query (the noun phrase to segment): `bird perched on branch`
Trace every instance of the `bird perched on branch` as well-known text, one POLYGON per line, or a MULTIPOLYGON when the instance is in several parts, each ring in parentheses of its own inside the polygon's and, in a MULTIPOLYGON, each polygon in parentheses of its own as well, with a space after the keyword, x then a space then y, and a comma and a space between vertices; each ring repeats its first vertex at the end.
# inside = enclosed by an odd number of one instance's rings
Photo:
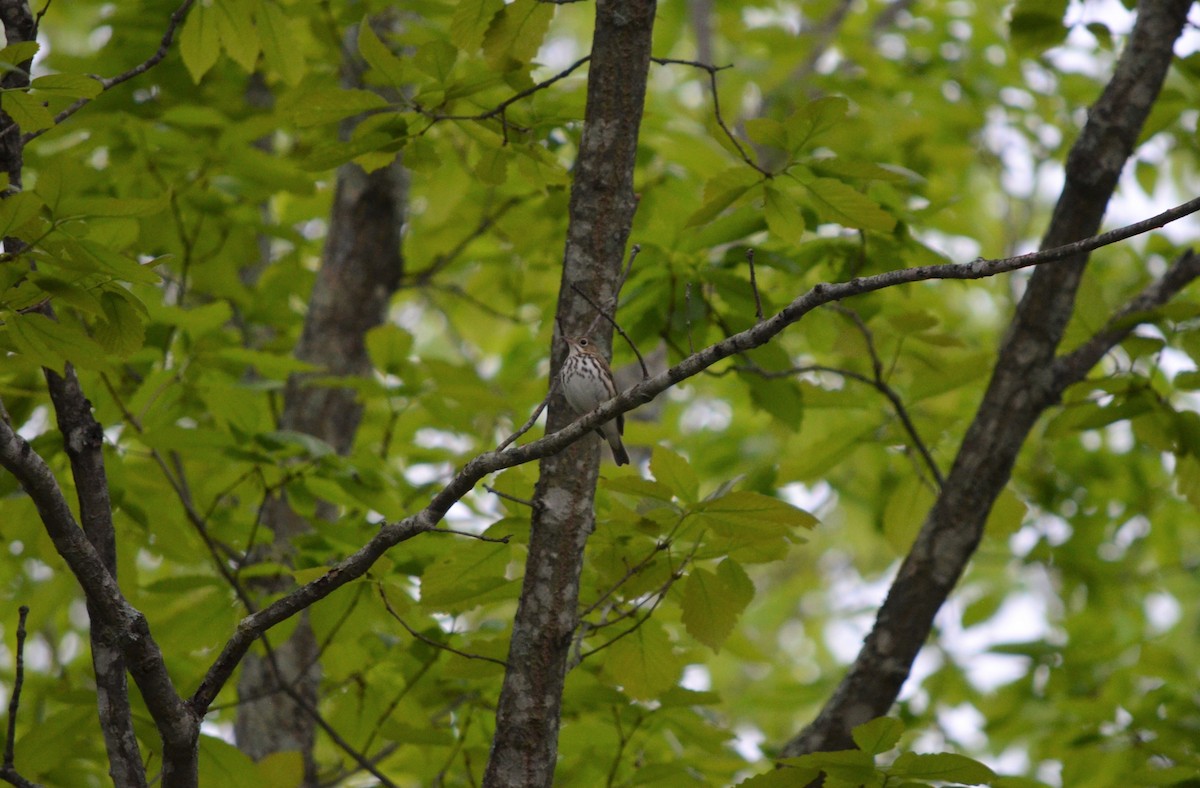
MULTIPOLYGON (((609 364, 587 337, 566 337, 569 354, 562 367, 560 375, 564 395, 571 407, 581 415, 589 412, 602 403, 616 396, 617 392, 609 364)), ((624 423, 623 415, 618 415, 616 419, 601 424, 596 430, 609 444, 615 461, 618 466, 630 463, 621 439, 624 423)))

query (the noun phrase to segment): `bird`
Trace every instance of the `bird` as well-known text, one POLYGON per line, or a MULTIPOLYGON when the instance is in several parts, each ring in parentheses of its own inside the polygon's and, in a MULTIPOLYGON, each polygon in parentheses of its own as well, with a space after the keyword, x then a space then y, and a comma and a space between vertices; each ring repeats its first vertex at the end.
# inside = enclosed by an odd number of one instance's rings
MULTIPOLYGON (((586 414, 602 403, 616 396, 617 392, 609 365, 588 337, 565 337, 569 352, 560 372, 560 379, 567 402, 580 415, 586 414)), ((595 430, 609 443, 615 462, 618 466, 628 464, 630 460, 621 439, 624 425, 623 414, 601 425, 595 430)))

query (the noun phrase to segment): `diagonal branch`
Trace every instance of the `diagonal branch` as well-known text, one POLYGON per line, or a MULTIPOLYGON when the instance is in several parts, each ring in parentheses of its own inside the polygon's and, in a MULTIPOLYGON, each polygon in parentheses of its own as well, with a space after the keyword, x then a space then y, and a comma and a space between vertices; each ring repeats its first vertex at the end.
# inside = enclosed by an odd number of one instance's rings
MULTIPOLYGON (((164 59, 168 53, 177 31, 195 0, 184 0, 169 19, 168 25, 161 39, 159 48, 146 60, 134 67, 113 77, 98 79, 102 87, 102 93, 148 71, 164 59)), ((93 101, 93 98, 81 98, 65 108, 54 117, 55 127, 93 101)), ((51 127, 22 135, 22 143, 25 144, 53 128, 51 127)), ((0 130, 0 137, 10 133, 18 124, 14 123, 0 130)))
MULTIPOLYGON (((556 454, 592 432, 598 425, 653 399, 656 395, 734 355, 763 345, 821 305, 903 284, 942 279, 980 279, 1028 267, 1055 263, 1076 254, 1112 244, 1200 210, 1200 197, 1144 221, 1063 246, 1009 258, 934 265, 895 270, 846 282, 818 284, 768 319, 690 355, 672 367, 639 383, 559 430, 527 444, 482 453, 467 461, 424 509, 400 521, 384 525, 372 539, 354 553, 333 565, 326 574, 286 595, 261 610, 244 618, 188 702, 196 713, 203 715, 256 637, 363 574, 389 549, 436 527, 449 509, 488 474, 556 454)), ((1163 288, 1161 295, 1169 298, 1171 294, 1163 288)))

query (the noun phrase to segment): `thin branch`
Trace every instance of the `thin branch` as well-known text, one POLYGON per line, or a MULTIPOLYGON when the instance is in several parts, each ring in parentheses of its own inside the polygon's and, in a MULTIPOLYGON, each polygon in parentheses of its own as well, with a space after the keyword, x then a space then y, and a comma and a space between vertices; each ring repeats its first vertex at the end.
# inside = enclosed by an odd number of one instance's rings
POLYGON ((508 107, 520 100, 536 93, 565 78, 591 59, 590 55, 581 58, 557 74, 515 94, 490 110, 475 115, 451 114, 439 113, 424 109, 421 105, 413 103, 413 109, 431 121, 430 125, 424 129, 422 133, 438 122, 446 120, 467 121, 483 121, 499 116, 506 139, 508 127, 521 128, 509 123, 505 114, 508 107))
POLYGON ((727 126, 721 112, 718 93, 716 76, 718 72, 732 67, 732 65, 718 67, 710 64, 693 61, 669 58, 651 58, 652 62, 662 65, 674 64, 691 66, 705 71, 709 74, 710 89, 713 99, 715 120, 739 154, 743 161, 753 169, 769 178, 775 174, 763 168, 751 158, 741 143, 727 126))
POLYGON ((755 312, 757 321, 762 322, 764 316, 760 294, 757 283, 754 262, 755 250, 749 247, 746 251, 746 259, 749 267, 750 281, 755 303, 755 312))
POLYGON ((472 660, 479 660, 494 663, 507 669, 508 665, 506 661, 490 657, 468 653, 457 649, 428 637, 418 632, 408 625, 404 619, 392 608, 381 583, 379 587, 379 594, 388 613, 414 638, 436 649, 442 650, 472 660))
POLYGON ((934 478, 939 489, 944 486, 944 476, 917 430, 900 396, 886 381, 881 360, 878 353, 873 334, 858 313, 839 304, 831 307, 836 311, 852 320, 863 337, 871 359, 874 378, 872 385, 891 402, 893 408, 914 446, 934 478))
POLYGON ((693 355, 695 351, 692 328, 691 313, 691 294, 692 284, 690 281, 685 284, 685 319, 687 332, 689 355, 693 355))
POLYGON ((437 254, 429 266, 405 277, 406 286, 420 286, 428 283, 433 276, 454 262, 464 252, 471 242, 484 235, 506 213, 525 199, 524 197, 512 197, 503 202, 491 213, 484 215, 473 229, 459 240, 450 250, 437 254))
POLYGON ((598 314, 611 324, 616 332, 628 343, 638 360, 642 370, 644 380, 649 377, 649 371, 643 358, 636 346, 626 333, 615 320, 604 311, 599 306, 594 300, 580 289, 575 283, 571 283, 571 288, 594 308, 597 310, 598 314))
POLYGON ((13 688, 8 709, 8 722, 3 764, 6 770, 14 769, 15 757, 15 734, 16 724, 24 678, 24 651, 26 635, 26 623, 29 610, 28 605, 21 605, 18 610, 19 617, 16 634, 15 671, 13 688))
MULTIPOLYGON (((102 86, 102 93, 150 70, 165 58, 174 39, 175 34, 195 0, 184 0, 170 17, 167 28, 155 53, 140 64, 114 77, 96 79, 102 86)), ((81 98, 70 105, 56 115, 54 120, 55 127, 94 100, 90 98, 81 98)), ((21 142, 27 144, 53 127, 24 134, 21 142)), ((0 131, 0 137, 10 132, 18 124, 14 123, 0 131)), ((45 8, 38 16, 39 22, 45 8)))
POLYGON ((519 498, 499 490, 489 485, 482 485, 486 491, 503 499, 532 508, 534 504, 530 500, 519 498))
POLYGON ((631 247, 626 267, 617 283, 616 292, 619 294, 622 290, 630 274, 635 261, 641 250, 640 244, 633 244, 631 247))
POLYGON ((550 390, 523 425, 498 445, 496 451, 502 451, 531 429, 547 406, 550 399, 557 387, 558 381, 557 376, 552 383, 550 390))
MULTIPOLYGON (((557 453, 592 432, 599 425, 650 401, 658 394, 729 357, 764 344, 819 306, 859 295, 914 282, 948 279, 968 280, 985 278, 1037 265, 1057 262, 1138 235, 1200 210, 1200 197, 1145 220, 1074 243, 1014 257, 913 267, 834 284, 818 283, 767 320, 699 351, 666 370, 630 388, 556 432, 523 445, 482 453, 467 461, 425 508, 402 520, 384 525, 364 546, 331 567, 324 575, 298 588, 243 619, 188 702, 194 712, 202 714, 232 674, 257 636, 367 572, 382 555, 397 545, 435 528, 449 509, 487 475, 557 453)), ((0 462, 6 467, 21 469, 33 450, 0 421, 0 462)), ((35 487, 30 495, 39 500, 43 491, 35 487)), ((24 484, 28 473, 18 474, 24 484)))
POLYGON ((508 544, 512 536, 508 535, 501 537, 488 537, 481 534, 477 534, 469 532, 440 527, 431 529, 428 533, 435 534, 447 534, 466 537, 485 542, 493 543, 508 544))

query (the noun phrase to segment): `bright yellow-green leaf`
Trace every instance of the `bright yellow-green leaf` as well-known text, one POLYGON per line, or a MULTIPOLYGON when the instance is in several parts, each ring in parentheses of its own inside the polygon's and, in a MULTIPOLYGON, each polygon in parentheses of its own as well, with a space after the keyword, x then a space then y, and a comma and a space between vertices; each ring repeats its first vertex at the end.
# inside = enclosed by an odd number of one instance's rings
POLYGON ((659 623, 651 618, 605 649, 605 673, 631 697, 640 700, 651 700, 672 687, 678 681, 683 665, 674 652, 668 635, 659 623))
POLYGON ((254 763, 256 774, 256 784, 262 788, 296 788, 304 784, 304 764, 302 755, 299 751, 272 752, 254 763))
POLYGON ((105 354, 99 344, 77 327, 53 320, 39 313, 10 313, 7 318, 7 326, 11 340, 18 351, 41 365, 61 372, 65 362, 70 362, 76 366, 87 369, 97 369, 105 366, 105 354))
POLYGON ((805 228, 804 220, 799 208, 788 195, 768 183, 763 184, 765 217, 769 231, 781 241, 794 244, 799 243, 805 228))
POLYGON ((252 73, 257 64, 260 47, 258 32, 254 22, 252 0, 215 0, 214 11, 220 40, 226 54, 247 73, 252 73))
POLYGON ((475 168, 475 173, 481 182, 491 185, 502 185, 506 179, 508 162, 511 157, 506 149, 500 148, 490 148, 484 150, 480 159, 475 168))
POLYGON ((785 121, 790 150, 797 151, 811 143, 843 121, 849 109, 849 101, 841 96, 829 96, 814 100, 801 107, 785 121))
POLYGON ((780 763, 786 766, 794 766, 804 769, 816 769, 826 772, 830 777, 855 785, 868 785, 873 783, 878 774, 872 755, 860 750, 842 750, 838 751, 813 753, 793 758, 780 759, 780 763))
POLYGON ((180 33, 180 54, 194 82, 198 84, 206 73, 215 65, 220 53, 220 44, 216 18, 216 14, 212 8, 202 3, 196 3, 191 9, 180 33))
POLYGON ((817 178, 802 181, 808 191, 819 214, 828 221, 836 222, 848 227, 886 232, 892 230, 896 222, 895 218, 867 196, 841 181, 829 178, 817 178))
POLYGON ((699 485, 698 478, 688 462, 683 456, 662 446, 657 446, 653 449, 650 465, 650 469, 656 480, 669 487, 680 500, 686 503, 694 503, 698 500, 699 485))
POLYGON ((772 147, 782 150, 787 150, 788 146, 787 132, 784 126, 778 121, 771 118, 760 117, 750 119, 745 122, 746 133, 750 140, 758 144, 772 147))
POLYGON ((43 105, 42 101, 24 92, 16 90, 9 90, 0 95, 0 105, 3 109, 18 125, 23 133, 28 133, 49 128, 54 125, 53 115, 43 105))
POLYGON ((359 25, 358 40, 359 53, 372 69, 379 73, 387 82, 396 87, 403 87, 410 81, 403 61, 382 42, 371 26, 368 19, 364 19, 359 25))
POLYGON ((31 60, 40 49, 40 45, 35 41, 22 41, 3 47, 0 51, 0 72, 8 72, 19 68, 27 61, 31 60))
POLYGON ((32 192, 19 192, 0 199, 0 238, 10 235, 38 215, 43 207, 43 202, 37 194, 32 192))
POLYGON ((870 754, 875 755, 888 751, 895 747, 905 729, 904 724, 898 719, 887 717, 880 717, 857 726, 851 732, 853 740, 860 750, 870 754))
POLYGON ((482 45, 485 33, 491 25, 495 17, 504 7, 504 0, 461 0, 456 5, 450 24, 451 37, 457 47, 467 53, 473 53, 482 45))
POLYGON ((973 785, 990 783, 996 775, 989 767, 968 757, 952 753, 922 754, 907 752, 900 755, 888 770, 889 774, 895 777, 910 778, 931 781, 942 781, 973 785))
POLYGON ((421 578, 421 604, 424 608, 434 610, 464 610, 472 608, 486 600, 484 594, 508 586, 513 582, 506 578, 506 569, 511 556, 509 546, 502 544, 471 544, 452 551, 426 569, 421 578))
POLYGON ((909 550, 935 499, 934 494, 918 477, 907 477, 898 484, 889 497, 883 511, 883 525, 884 535, 895 554, 902 555, 909 550))
POLYGON ((55 74, 36 78, 32 80, 30 87, 44 94, 69 98, 93 98, 103 91, 103 87, 95 77, 79 74, 55 74))
POLYGON ((744 166, 738 166, 726 170, 708 181, 705 185, 703 203, 688 219, 685 226, 692 227, 709 222, 742 197, 760 178, 753 170, 744 166))
POLYGON ((108 290, 100 297, 104 313, 104 319, 97 321, 93 329, 94 336, 107 351, 122 358, 126 358, 142 346, 145 335, 144 310, 140 310, 129 300, 134 297, 118 290, 108 290))
POLYGON ((721 531, 727 533, 740 533, 751 539, 756 535, 767 536, 779 535, 790 529, 800 528, 809 529, 815 526, 818 521, 813 515, 781 500, 750 491, 734 491, 722 497, 701 504, 695 511, 721 531))
POLYGON ((555 4, 529 0, 516 0, 506 5, 493 17, 484 37, 483 48, 485 56, 493 66, 504 66, 510 62, 525 63, 532 59, 540 47, 554 14, 555 4))
POLYGON ((997 498, 988 517, 986 524, 986 533, 990 536, 1002 538, 1006 538, 1016 532, 1022 524, 1028 512, 1028 506, 1010 486, 1006 486, 997 498))
POLYGON ((289 85, 298 85, 305 73, 305 66, 301 51, 297 44, 301 37, 298 33, 299 23, 294 25, 282 8, 272 0, 260 0, 255 15, 264 57, 267 65, 274 71, 289 85))
POLYGON ((621 476, 614 479, 605 479, 601 481, 601 486, 608 491, 641 497, 646 497, 661 501, 669 502, 674 498, 672 489, 665 484, 635 476, 621 476))
POLYGON ((335 122, 347 117, 374 109, 386 108, 389 104, 383 97, 371 91, 359 89, 324 88, 308 92, 304 96, 304 100, 293 109, 292 119, 298 126, 306 127, 335 122))
POLYGON ((754 585, 740 565, 732 559, 724 559, 714 573, 702 568, 695 568, 689 574, 685 584, 682 605, 682 621, 689 634, 716 652, 729 636, 742 612, 754 597, 754 585))

